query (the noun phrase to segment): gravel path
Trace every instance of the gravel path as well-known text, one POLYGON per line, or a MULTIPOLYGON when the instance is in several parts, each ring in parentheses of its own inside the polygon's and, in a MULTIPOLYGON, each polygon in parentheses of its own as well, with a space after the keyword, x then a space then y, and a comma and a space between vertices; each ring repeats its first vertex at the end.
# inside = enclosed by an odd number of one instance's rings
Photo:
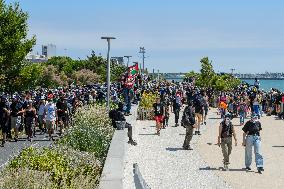
MULTIPOLYGON (((134 117, 128 118, 130 123, 134 126, 134 138, 139 145, 135 147, 129 145, 127 146, 126 163, 124 175, 124 189, 134 189, 135 187, 133 171, 133 164, 138 163, 141 174, 151 189, 179 189, 194 188, 199 189, 204 188, 208 189, 213 188, 231 188, 231 187, 211 171, 207 171, 209 166, 201 159, 197 148, 197 144, 199 136, 194 135, 192 142, 193 151, 186 151, 182 150, 182 146, 184 138, 185 130, 183 127, 172 127, 174 124, 174 116, 171 114, 170 121, 170 126, 164 130, 161 131, 161 136, 155 136, 155 121, 137 121, 134 119, 136 115, 134 113, 134 117)), ((208 119, 208 126, 216 124, 216 119, 208 119)), ((206 126, 202 126, 201 133, 206 129, 206 126)), ((215 116, 210 112, 209 117, 215 116)))
POLYGON ((46 146, 50 146, 51 142, 46 138, 47 134, 45 135, 36 135, 36 136, 33 141, 34 142, 29 142, 26 137, 26 135, 20 137, 18 142, 14 142, 14 140, 11 142, 7 142, 5 143, 5 147, 0 147, 0 171, 4 168, 11 159, 16 156, 25 148, 32 146, 42 146, 42 147, 46 146))

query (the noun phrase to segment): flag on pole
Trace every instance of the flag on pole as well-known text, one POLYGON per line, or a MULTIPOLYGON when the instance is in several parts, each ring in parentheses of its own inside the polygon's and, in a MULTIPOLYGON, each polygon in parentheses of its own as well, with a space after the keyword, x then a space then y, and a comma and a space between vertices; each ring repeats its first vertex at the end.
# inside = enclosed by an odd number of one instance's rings
POLYGON ((134 77, 138 75, 139 71, 139 69, 138 64, 133 65, 135 66, 130 66, 128 69, 129 77, 133 77, 134 75, 134 77))

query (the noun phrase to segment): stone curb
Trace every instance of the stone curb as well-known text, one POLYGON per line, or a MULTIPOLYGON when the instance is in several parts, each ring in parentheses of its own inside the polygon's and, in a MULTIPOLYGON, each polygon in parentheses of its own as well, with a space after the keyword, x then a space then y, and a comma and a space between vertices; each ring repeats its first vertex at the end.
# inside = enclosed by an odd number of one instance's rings
POLYGON ((100 180, 99 189, 123 189, 123 185, 124 169, 126 150, 127 136, 126 131, 127 133, 127 129, 123 130, 116 130, 113 136, 108 153, 104 166, 101 178, 100 180))

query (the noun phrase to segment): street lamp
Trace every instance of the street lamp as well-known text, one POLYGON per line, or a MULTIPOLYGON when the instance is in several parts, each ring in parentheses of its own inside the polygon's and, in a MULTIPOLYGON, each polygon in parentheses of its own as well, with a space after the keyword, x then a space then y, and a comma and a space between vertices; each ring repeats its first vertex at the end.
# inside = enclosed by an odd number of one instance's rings
POLYGON ((117 39, 114 37, 101 37, 101 39, 106 39, 108 43, 107 61, 107 109, 109 112, 110 108, 110 40, 113 39, 117 39))
POLYGON ((145 68, 144 66, 145 54, 146 52, 144 47, 140 47, 140 49, 139 53, 142 53, 143 57, 142 58, 142 64, 143 68, 142 69, 144 74, 145 69, 144 71, 145 68))
POLYGON ((123 56, 128 59, 127 62, 127 69, 129 66, 129 58, 133 56, 123 56))

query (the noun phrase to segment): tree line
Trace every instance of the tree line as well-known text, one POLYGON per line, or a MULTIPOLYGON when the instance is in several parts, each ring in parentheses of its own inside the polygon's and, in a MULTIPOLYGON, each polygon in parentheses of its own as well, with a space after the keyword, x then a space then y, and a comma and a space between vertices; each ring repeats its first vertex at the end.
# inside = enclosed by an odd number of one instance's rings
MULTIPOLYGON (((33 63, 25 60, 26 55, 31 51, 36 42, 36 35, 29 38, 27 37, 28 33, 28 13, 23 11, 20 7, 18 3, 7 5, 4 0, 0 0, 0 79, 0 90, 10 92, 35 88, 40 86, 50 88, 60 86, 66 86, 71 84, 78 85, 84 85, 106 81, 107 65, 107 61, 102 57, 96 55, 94 51, 92 51, 90 56, 83 60, 75 60, 68 57, 54 57, 43 63, 33 63)), ((122 74, 126 71, 125 65, 111 64, 111 80, 114 81, 119 79, 122 74)))
POLYGON ((192 71, 186 74, 185 78, 194 78, 196 86, 200 87, 201 88, 211 88, 215 90, 216 91, 229 91, 237 87, 241 84, 241 80, 238 80, 240 79, 234 77, 233 75, 224 73, 224 74, 216 74, 213 68, 212 61, 210 61, 208 57, 205 57, 200 60, 201 65, 201 69, 199 73, 192 71))

